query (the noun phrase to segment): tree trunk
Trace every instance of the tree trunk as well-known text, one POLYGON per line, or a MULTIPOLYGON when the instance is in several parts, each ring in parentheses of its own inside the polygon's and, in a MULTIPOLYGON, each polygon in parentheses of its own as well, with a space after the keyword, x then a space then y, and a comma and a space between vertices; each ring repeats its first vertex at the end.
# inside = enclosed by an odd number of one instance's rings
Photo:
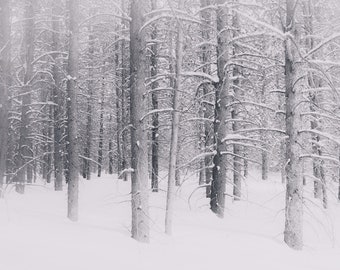
MULTIPOLYGON (((264 150, 261 150, 261 157, 262 161, 261 168, 261 172, 262 180, 268 180, 269 162, 268 158, 267 145, 267 137, 265 131, 261 131, 260 134, 260 140, 266 143, 263 146, 264 150)), ((263 104, 266 104, 266 84, 267 76, 265 69, 263 69, 262 72, 262 86, 260 98, 260 102, 263 104)), ((261 113, 262 126, 263 128, 267 128, 268 123, 266 114, 263 110, 261 113)), ((265 39, 263 39, 263 51, 267 50, 266 49, 265 43, 265 39)))
MULTIPOLYGON (((166 234, 171 235, 172 233, 172 223, 174 208, 175 191, 176 177, 176 172, 178 153, 178 138, 180 117, 179 106, 179 92, 181 89, 181 75, 183 56, 183 26, 178 21, 177 29, 176 52, 175 78, 174 83, 172 120, 171 132, 170 153, 169 168, 168 177, 167 200, 166 206, 165 229, 166 234)), ((178 5, 178 10, 184 10, 184 0, 179 0, 178 5)))
POLYGON ((148 70, 146 48, 146 32, 140 28, 144 23, 144 16, 147 11, 148 0, 131 0, 130 44, 130 78, 131 90, 130 114, 132 127, 131 130, 131 157, 132 173, 131 190, 132 198, 131 202, 132 210, 132 227, 131 232, 134 239, 141 242, 149 242, 149 213, 148 190, 148 159, 147 126, 146 119, 140 120, 147 112, 147 97, 145 81, 148 70))
MULTIPOLYGON (((200 6, 202 10, 200 13, 202 23, 201 30, 201 35, 203 40, 209 42, 211 37, 211 29, 212 17, 210 9, 204 9, 211 5, 211 0, 200 0, 200 6)), ((212 171, 210 167, 211 163, 211 157, 206 156, 200 166, 201 170, 200 172, 205 174, 200 176, 200 184, 204 181, 207 186, 206 191, 206 197, 210 197, 210 187, 212 175, 212 171)), ((201 134, 201 147, 203 152, 207 152, 211 144, 212 146, 212 140, 211 132, 212 128, 210 122, 205 120, 200 130, 201 134)), ((204 73, 211 74, 211 46, 207 45, 202 46, 201 63, 203 67, 202 70, 204 73)), ((200 110, 201 114, 204 119, 209 119, 212 113, 207 102, 203 102, 208 98, 209 88, 205 83, 202 87, 202 94, 203 98, 200 110)))
POLYGON ((103 81, 102 88, 101 98, 100 102, 101 106, 100 111, 99 136, 98 155, 98 169, 97 176, 100 177, 101 177, 102 168, 103 160, 103 145, 104 137, 103 139, 104 133, 104 108, 105 90, 105 86, 103 81))
MULTIPOLYGON (((47 155, 47 177, 46 179, 47 183, 51 183, 53 167, 53 155, 52 157, 53 149, 53 145, 51 142, 52 139, 53 141, 53 126, 51 123, 47 123, 48 144, 47 145, 47 153, 44 155, 47 155)), ((49 118, 51 121, 53 118, 53 113, 54 109, 53 106, 49 106, 48 110, 49 118)), ((53 101, 52 100, 51 93, 49 93, 49 100, 53 101)), ((33 173, 33 165, 32 167, 32 175, 33 173)))
POLYGON ((295 10, 296 0, 286 0, 286 23, 285 32, 295 39, 295 44, 289 38, 286 39, 284 44, 285 50, 285 75, 286 97, 286 133, 288 137, 286 148, 286 197, 285 220, 284 240, 288 246, 294 249, 302 249, 303 245, 303 185, 302 180, 300 155, 301 149, 300 145, 302 145, 298 130, 301 126, 299 108, 301 92, 294 88, 297 75, 296 65, 298 54, 295 46, 298 42, 295 21, 295 10))
POLYGON ((10 55, 11 51, 10 42, 10 34, 11 30, 10 21, 10 9, 9 0, 2 0, 0 3, 0 47, 2 51, 0 54, 0 199, 4 195, 3 188, 6 171, 7 148, 8 144, 8 130, 9 126, 8 119, 8 92, 10 73, 10 55))
POLYGON ((244 151, 243 156, 244 157, 243 162, 243 166, 244 170, 243 173, 243 177, 246 178, 248 177, 248 172, 249 174, 248 169, 248 164, 247 155, 246 151, 244 151))
MULTIPOLYGON (((307 36, 306 41, 306 46, 308 50, 314 49, 314 44, 313 33, 314 35, 313 19, 314 13, 312 4, 310 0, 308 0, 303 2, 303 12, 305 20, 304 23, 304 28, 307 36)), ((313 158, 313 176, 315 177, 314 184, 314 197, 318 198, 323 200, 327 198, 323 198, 323 191, 326 190, 323 186, 325 182, 325 178, 321 176, 324 174, 323 162, 321 158, 313 158)), ((315 112, 319 106, 321 108, 320 100, 322 100, 322 91, 318 92, 313 90, 321 87, 321 80, 314 75, 313 72, 308 72, 307 77, 308 86, 313 89, 309 94, 310 104, 310 108, 311 112, 315 112)), ((321 156, 322 152, 321 145, 321 140, 320 136, 316 135, 312 135, 312 154, 317 156, 321 156)), ((319 117, 313 115, 313 120, 311 120, 311 130, 315 129, 322 132, 322 127, 320 124, 319 117)), ((327 205, 327 203, 323 203, 323 205, 327 205)), ((311 57, 315 58, 314 55, 311 57)))
MULTIPOLYGON (((204 154, 205 152, 205 123, 202 121, 204 120, 199 120, 198 129, 198 137, 199 145, 198 145, 200 153, 204 154)), ((199 161, 199 185, 202 185, 206 184, 206 178, 205 163, 205 159, 203 156, 199 161)), ((204 105, 201 104, 200 107, 198 115, 200 119, 204 118, 204 105)))
POLYGON ((31 85, 30 85, 33 74, 34 45, 35 4, 34 0, 25 1, 25 24, 24 28, 23 51, 22 57, 26 67, 24 77, 24 85, 22 88, 22 99, 21 120, 20 131, 19 148, 18 167, 17 165, 18 175, 16 187, 16 191, 21 194, 24 193, 25 187, 25 182, 32 182, 31 166, 29 163, 33 155, 32 144, 29 138, 30 116, 29 112, 31 103, 31 85))
MULTIPOLYGON (((159 163, 159 142, 158 137, 159 121, 159 117, 158 113, 152 113, 152 121, 151 138, 152 142, 151 165, 152 168, 151 173, 151 187, 153 192, 158 192, 158 185, 159 163)), ((153 24, 153 29, 151 35, 151 39, 155 41, 151 46, 151 77, 157 76, 158 72, 158 65, 157 61, 158 55, 158 47, 156 39, 157 39, 158 33, 157 26, 153 24)), ((151 98, 153 111, 158 109, 158 95, 157 91, 152 91, 151 98)), ((158 81, 154 80, 151 85, 151 90, 157 89, 159 86, 158 81)), ((151 5, 152 3, 152 10, 157 10, 157 0, 152 0, 151 5)))
MULTIPOLYGON (((234 201, 238 201, 241 197, 242 183, 242 147, 237 144, 233 144, 233 151, 234 154, 233 159, 233 191, 234 201)), ((232 129, 234 133, 241 129, 240 123, 238 120, 240 116, 240 104, 239 104, 241 97, 240 88, 239 83, 240 85, 240 71, 238 66, 234 65, 233 68, 233 86, 232 88, 233 92, 233 96, 235 104, 232 108, 231 115, 232 119, 236 120, 232 122, 232 129)), ((240 29, 238 14, 233 11, 232 20, 233 38, 235 38, 239 35, 240 29)), ((239 53, 239 49, 236 44, 233 44, 233 57, 239 53)), ((239 0, 234 0, 234 3, 237 4, 239 0)))
POLYGON ((320 179, 322 187, 322 201, 324 209, 327 209, 328 207, 328 201, 327 188, 326 184, 325 169, 323 165, 323 161, 322 160, 321 164, 320 179))
MULTIPOLYGON (((63 106, 61 89, 62 85, 62 80, 60 72, 61 64, 57 54, 52 55, 54 62, 52 69, 54 84, 52 94, 53 102, 56 104, 53 113, 53 120, 54 125, 53 129, 54 137, 54 155, 53 159, 54 163, 54 187, 56 191, 61 191, 63 188, 63 182, 62 174, 63 170, 62 143, 62 136, 63 138, 61 123, 62 122, 63 106)), ((61 22, 59 18, 62 12, 60 5, 57 1, 52 0, 52 27, 53 31, 52 36, 52 51, 59 51, 60 45, 60 34, 59 34, 61 22)))
MULTIPOLYGON (((108 156, 109 162, 108 166, 109 165, 108 169, 109 169, 108 171, 110 175, 113 174, 113 169, 114 171, 113 164, 113 141, 111 137, 111 135, 109 139, 108 152, 109 150, 108 156)), ((110 113, 109 120, 111 126, 112 120, 112 116, 110 113)))
MULTIPOLYGON (((99 136, 98 155, 98 168, 97 177, 101 177, 102 170, 103 164, 103 157, 104 137, 104 126, 105 100, 105 92, 106 86, 105 81, 106 63, 104 60, 102 71, 102 84, 101 86, 102 88, 100 104, 101 104, 100 113, 100 119, 99 136)), ((109 160, 110 158, 110 151, 109 153, 109 160)), ((109 145, 111 141, 112 140, 110 140, 109 145)), ((110 168, 110 164, 109 163, 109 166, 110 168)), ((111 147, 112 149, 112 144, 111 147)), ((111 170, 112 172, 112 167, 111 170)), ((109 162, 110 163, 110 159, 109 162)))
POLYGON ((227 156, 222 153, 226 151, 226 145, 223 141, 227 134, 227 128, 226 123, 228 111, 227 110, 229 85, 228 73, 226 67, 229 58, 227 46, 228 46, 230 40, 228 31, 222 31, 228 27, 228 11, 225 5, 225 0, 216 0, 216 5, 220 5, 217 10, 217 33, 219 33, 217 40, 217 70, 219 81, 216 86, 215 95, 215 108, 214 131, 214 142, 216 146, 216 153, 213 159, 213 171, 211 187, 211 191, 210 206, 212 211, 217 214, 218 217, 223 218, 224 216, 225 198, 227 163, 227 156))
MULTIPOLYGON (((121 176, 121 172, 123 171, 122 164, 123 155, 122 146, 122 135, 124 126, 123 119, 123 111, 122 107, 123 101, 123 89, 122 91, 123 84, 116 83, 115 92, 116 90, 116 119, 117 127, 116 134, 117 156, 117 173, 120 178, 121 176)), ((115 74, 118 79, 120 76, 122 81, 122 75, 121 75, 123 67, 120 68, 120 62, 119 64, 120 56, 119 49, 118 36, 117 38, 115 48, 114 62, 115 66, 115 74)), ((121 54, 121 60, 123 64, 123 58, 121 54)))
MULTIPOLYGON (((127 66, 128 57, 126 54, 126 48, 125 44, 126 44, 125 40, 122 40, 121 54, 122 60, 121 87, 122 103, 121 101, 122 119, 123 129, 121 134, 122 138, 121 145, 122 152, 122 156, 121 165, 123 170, 128 168, 129 164, 128 159, 128 142, 129 130, 127 126, 129 125, 128 117, 129 117, 127 110, 128 106, 128 93, 127 89, 128 79, 128 64, 127 66)), ((124 174, 123 178, 124 182, 128 180, 128 174, 124 174)))
POLYGON ((78 41, 79 35, 79 30, 78 26, 79 20, 78 16, 79 6, 79 0, 69 0, 69 7, 70 21, 69 30, 70 30, 69 37, 69 51, 67 71, 67 87, 68 99, 67 106, 68 148, 68 159, 69 163, 68 167, 69 171, 68 194, 68 218, 72 221, 78 221, 78 196, 79 174, 78 140, 77 131, 77 93, 78 89, 77 85, 78 75, 78 65, 79 57, 78 53, 79 49, 78 41))
MULTIPOLYGON (((93 100, 94 80, 93 76, 94 70, 93 64, 94 52, 94 43, 93 28, 90 22, 88 29, 89 34, 88 37, 89 38, 88 43, 88 56, 89 60, 88 67, 87 88, 88 86, 87 109, 86 113, 87 119, 86 127, 85 144, 83 164, 83 177, 90 181, 91 175, 91 163, 90 158, 91 160, 92 144, 92 113, 93 109, 92 106, 93 100)), ((90 16, 93 15, 92 9, 90 12, 90 16)))

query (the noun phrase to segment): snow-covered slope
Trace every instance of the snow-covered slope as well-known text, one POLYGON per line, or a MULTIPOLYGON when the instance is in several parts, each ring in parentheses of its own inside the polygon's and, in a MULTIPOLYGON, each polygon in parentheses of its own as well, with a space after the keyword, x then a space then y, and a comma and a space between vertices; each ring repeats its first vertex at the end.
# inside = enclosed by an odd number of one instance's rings
MULTIPOLYGON (((150 194, 150 210, 151 244, 140 244, 131 239, 129 231, 130 223, 130 184, 109 176, 89 181, 82 180, 80 187, 80 221, 74 224, 66 219, 66 192, 54 192, 52 186, 43 185, 29 186, 25 195, 19 195, 14 192, 8 192, 5 200, 0 201, 0 261, 1 269, 8 270, 47 270, 61 269, 65 270, 148 269, 187 269, 281 270, 340 270, 340 205, 332 198, 329 210, 323 211, 320 203, 314 200, 306 199, 305 224, 305 247, 303 251, 297 252, 290 249, 283 243, 284 211, 284 188, 274 175, 266 182, 259 181, 257 175, 252 175, 244 185, 244 201, 233 202, 227 197, 225 220, 220 220, 209 211, 209 201, 205 198, 203 189, 196 190, 196 177, 189 177, 177 192, 176 212, 174 218, 174 235, 171 237, 164 235, 165 191, 150 194)), ((307 190, 306 197, 311 198, 307 190)), ((165 186, 165 179, 161 185, 165 186)))

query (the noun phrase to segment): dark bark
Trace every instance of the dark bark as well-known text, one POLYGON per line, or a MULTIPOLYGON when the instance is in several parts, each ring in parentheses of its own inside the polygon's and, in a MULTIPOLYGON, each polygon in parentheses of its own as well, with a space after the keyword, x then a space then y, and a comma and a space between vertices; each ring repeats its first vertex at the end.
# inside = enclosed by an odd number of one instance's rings
MULTIPOLYGON (((108 169, 108 173, 110 174, 113 174, 114 167, 113 166, 113 160, 114 162, 113 153, 113 141, 110 135, 108 149, 109 153, 108 154, 109 162, 108 167, 109 165, 108 169)), ((109 119, 110 125, 112 122, 112 116, 110 113, 109 119)))
POLYGON ((217 24, 216 22, 218 36, 217 39, 217 70, 219 82, 216 86, 215 95, 215 107, 214 130, 214 142, 216 146, 216 153, 213 158, 213 170, 211 188, 210 206, 212 211, 218 215, 216 216, 223 218, 224 216, 225 198, 227 163, 227 156, 222 154, 226 149, 225 141, 224 143, 223 140, 227 134, 227 128, 226 126, 228 97, 229 85, 230 84, 226 68, 229 57, 227 48, 230 39, 228 31, 223 31, 228 25, 228 11, 225 5, 225 0, 216 0, 216 5, 221 5, 217 10, 217 24))
MULTIPOLYGON (((151 164, 151 187, 153 192, 158 192, 158 185, 159 163, 159 142, 158 137, 159 121, 159 117, 158 113, 154 113, 152 116, 151 142, 152 143, 151 164)), ((158 54, 158 48, 157 41, 151 45, 151 54, 150 58, 151 66, 151 77, 157 76, 158 72, 158 64, 157 60, 158 54)), ((158 96, 157 91, 152 91, 151 98, 153 111, 158 109, 158 96)), ((158 35, 157 25, 153 25, 153 29, 151 35, 151 40, 156 40, 158 35)), ((157 81, 154 81, 151 85, 152 90, 156 89, 160 86, 157 81)), ((152 0, 151 5, 152 3, 152 10, 157 10, 156 0, 152 0)))
POLYGON ((99 136, 98 155, 98 168, 97 176, 100 177, 101 177, 102 168, 103 160, 103 153, 104 135, 104 108, 105 90, 105 86, 103 82, 102 89, 101 98, 100 102, 101 102, 99 125, 99 136))

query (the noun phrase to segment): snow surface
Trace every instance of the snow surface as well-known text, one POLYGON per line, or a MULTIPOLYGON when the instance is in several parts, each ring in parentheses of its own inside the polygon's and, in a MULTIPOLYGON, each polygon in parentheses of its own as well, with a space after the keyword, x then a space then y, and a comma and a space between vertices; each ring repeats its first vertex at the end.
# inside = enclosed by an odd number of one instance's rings
MULTIPOLYGON (((61 270, 152 269, 190 269, 281 270, 340 270, 340 206, 333 197, 328 210, 322 210, 321 203, 315 200, 306 200, 305 223, 305 247, 303 251, 293 251, 283 243, 284 211, 284 188, 279 181, 279 175, 272 175, 267 182, 256 180, 260 177, 254 173, 244 184, 244 201, 233 202, 227 197, 225 219, 221 220, 210 213, 208 201, 204 195, 204 189, 197 189, 196 176, 189 177, 178 191, 174 219, 173 236, 169 237, 164 234, 165 195, 164 191, 150 194, 151 244, 140 244, 130 238, 130 184, 107 175, 99 179, 95 178, 91 181, 81 180, 80 191, 80 221, 76 223, 66 220, 66 192, 54 192, 52 186, 46 185, 28 186, 24 196, 9 190, 5 200, 0 200, 0 265, 2 270, 55 270, 61 270)), ((166 176, 160 186, 165 190, 166 176)), ((311 198, 309 189, 305 195, 311 198)))

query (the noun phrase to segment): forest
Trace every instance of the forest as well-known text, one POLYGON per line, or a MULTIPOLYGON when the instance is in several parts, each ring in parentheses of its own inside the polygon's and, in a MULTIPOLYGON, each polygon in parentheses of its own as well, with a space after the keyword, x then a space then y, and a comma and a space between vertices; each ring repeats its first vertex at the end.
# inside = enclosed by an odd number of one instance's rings
MULTIPOLYGON (((31 241, 43 241, 44 224, 55 232, 62 227, 70 234, 79 226, 79 232, 90 226, 115 231, 117 239, 134 250, 137 243, 148 243, 156 251, 153 241, 176 241, 179 234, 185 238, 188 234, 209 235, 208 227, 213 238, 201 245, 201 250, 208 249, 206 256, 217 256, 216 267, 222 267, 223 255, 218 233, 233 235, 232 230, 243 238, 247 234, 266 235, 266 242, 262 246, 279 245, 276 250, 289 262, 292 251, 319 248, 317 242, 332 246, 329 252, 317 253, 314 264, 326 256, 329 265, 321 269, 336 269, 334 253, 339 252, 340 239, 340 2, 336 0, 41 0, 0 0, 0 231, 0 252, 13 256, 8 247, 9 242, 20 245, 20 222, 34 232, 31 241)), ((145 258, 144 268, 152 269, 152 251, 145 258)), ((182 258, 184 265, 196 260, 189 255, 182 258)), ((260 264, 252 269, 280 269, 260 264)), ((302 264, 288 269, 313 269, 302 264)), ((199 261, 186 269, 201 269, 199 261)), ((80 268, 71 264, 66 269, 86 269, 85 264, 80 268)), ((8 260, 8 269, 24 269, 15 266, 8 260)), ((35 268, 33 258, 24 268, 35 268)), ((105 242, 106 251, 116 249, 105 242)), ((128 266, 121 262, 124 270, 138 266, 128 266)), ((177 241, 172 248, 182 250, 177 241)), ((243 249, 251 239, 244 239, 243 249)), ((183 252, 195 247, 196 241, 183 252)), ((122 258, 128 258, 128 253, 121 253, 122 258)), ((248 269, 248 264, 237 269, 248 269)), ((229 245, 225 237, 223 245, 229 245)))

